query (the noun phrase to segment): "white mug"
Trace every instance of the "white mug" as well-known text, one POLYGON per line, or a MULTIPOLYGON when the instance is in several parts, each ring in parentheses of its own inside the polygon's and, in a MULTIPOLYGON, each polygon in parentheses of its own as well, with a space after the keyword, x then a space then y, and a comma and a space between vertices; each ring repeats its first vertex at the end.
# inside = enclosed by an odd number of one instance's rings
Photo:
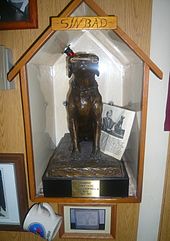
POLYGON ((23 229, 27 231, 31 232, 38 235, 47 240, 50 241, 54 238, 59 230, 60 227, 62 222, 62 217, 58 215, 56 215, 51 206, 47 203, 37 203, 32 206, 26 216, 23 225, 23 229))

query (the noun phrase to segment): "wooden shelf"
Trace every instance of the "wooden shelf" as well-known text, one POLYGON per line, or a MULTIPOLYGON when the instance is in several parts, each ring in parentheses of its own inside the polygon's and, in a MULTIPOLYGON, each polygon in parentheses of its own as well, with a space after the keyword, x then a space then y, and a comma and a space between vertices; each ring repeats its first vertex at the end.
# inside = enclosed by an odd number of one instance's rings
POLYGON ((139 203, 141 201, 140 198, 136 197, 137 196, 131 197, 121 198, 117 197, 119 198, 70 198, 72 197, 68 198, 69 197, 65 198, 61 197, 61 198, 52 197, 36 196, 35 198, 31 199, 34 202, 39 202, 62 203, 78 203, 99 204, 105 204, 122 203, 139 203))

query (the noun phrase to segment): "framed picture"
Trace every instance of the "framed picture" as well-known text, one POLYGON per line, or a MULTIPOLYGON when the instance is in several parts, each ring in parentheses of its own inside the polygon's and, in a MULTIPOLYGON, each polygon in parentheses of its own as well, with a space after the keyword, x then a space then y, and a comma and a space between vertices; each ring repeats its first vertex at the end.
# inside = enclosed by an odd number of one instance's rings
POLYGON ((65 205, 60 204, 59 207, 59 212, 63 217, 63 223, 60 229, 60 238, 99 238, 104 239, 111 238, 115 238, 116 234, 116 205, 106 206, 98 206, 76 205, 72 206, 63 204, 65 205))
POLYGON ((38 26, 37 6, 37 0, 0 0, 0 30, 20 29, 37 28, 38 26))
POLYGON ((27 212, 28 208, 27 193, 25 175, 24 163, 24 159, 22 154, 0 154, 0 230, 21 230, 22 228, 22 223, 27 212))

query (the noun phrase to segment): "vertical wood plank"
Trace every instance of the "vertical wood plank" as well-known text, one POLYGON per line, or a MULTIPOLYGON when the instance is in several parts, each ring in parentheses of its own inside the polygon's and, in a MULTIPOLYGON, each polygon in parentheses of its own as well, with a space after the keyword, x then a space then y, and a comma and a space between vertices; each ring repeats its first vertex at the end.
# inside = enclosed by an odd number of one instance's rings
POLYGON ((25 148, 24 133, 23 123, 22 112, 22 107, 19 89, 15 89, 17 90, 11 90, 3 91, 5 90, 0 90, 0 152, 4 153, 5 152, 24 152, 25 148))

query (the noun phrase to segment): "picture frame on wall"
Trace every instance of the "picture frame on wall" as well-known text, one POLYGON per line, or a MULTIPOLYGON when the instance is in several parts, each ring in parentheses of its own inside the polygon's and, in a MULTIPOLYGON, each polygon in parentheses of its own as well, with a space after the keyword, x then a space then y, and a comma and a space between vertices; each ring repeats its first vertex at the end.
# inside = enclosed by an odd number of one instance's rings
POLYGON ((24 159, 23 154, 0 154, 0 230, 22 230, 22 224, 28 209, 28 201, 27 194, 26 181, 24 163, 24 159))
POLYGON ((98 206, 100 205, 88 205, 84 204, 82 205, 76 204, 78 205, 73 205, 59 204, 59 212, 63 217, 63 221, 62 225, 60 229, 60 238, 79 238, 106 239, 115 238, 116 236, 116 214, 117 206, 115 205, 104 206, 104 205, 98 206))
POLYGON ((5 30, 24 29, 37 28, 38 26, 37 6, 37 0, 0 0, 0 30, 5 30))

